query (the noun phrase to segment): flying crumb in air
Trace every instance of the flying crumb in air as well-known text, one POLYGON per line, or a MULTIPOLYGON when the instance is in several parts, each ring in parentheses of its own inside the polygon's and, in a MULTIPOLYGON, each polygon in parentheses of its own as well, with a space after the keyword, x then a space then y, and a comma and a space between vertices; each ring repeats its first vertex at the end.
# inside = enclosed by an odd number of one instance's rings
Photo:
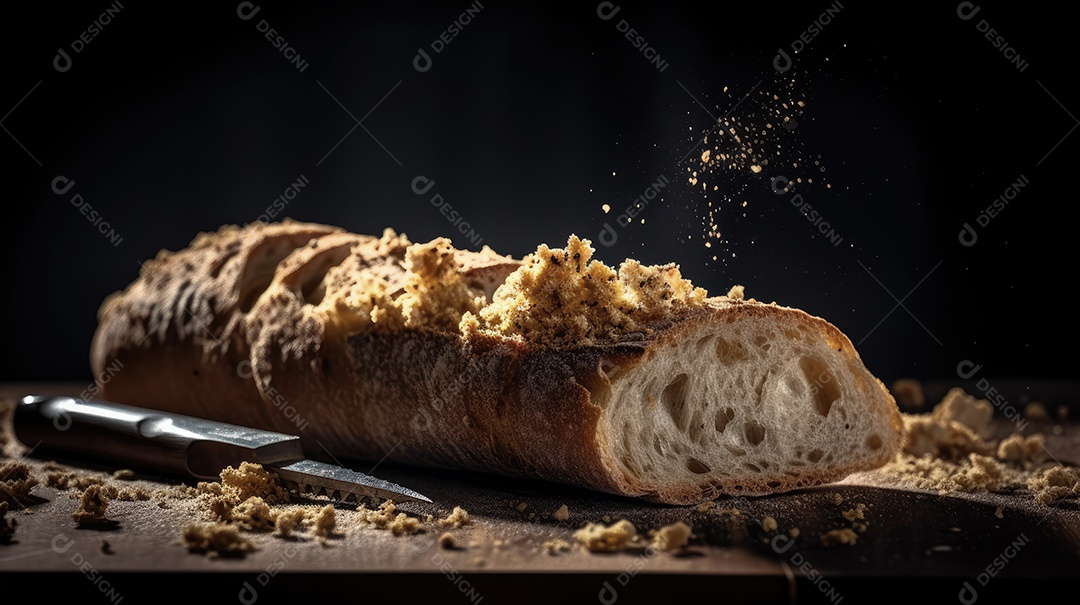
POLYGON ((893 381, 892 392, 898 403, 903 407, 917 409, 922 408, 925 404, 925 394, 921 382, 917 380, 908 378, 901 378, 893 381))

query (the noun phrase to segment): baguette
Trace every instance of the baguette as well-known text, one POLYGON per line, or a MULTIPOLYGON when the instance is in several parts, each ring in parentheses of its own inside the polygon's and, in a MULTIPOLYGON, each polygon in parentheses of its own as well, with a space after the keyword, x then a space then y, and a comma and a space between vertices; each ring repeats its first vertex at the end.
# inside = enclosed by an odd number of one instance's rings
POLYGON ((456 250, 446 238, 416 244, 388 229, 381 237, 353 234, 333 226, 289 221, 233 226, 200 235, 184 250, 162 253, 144 265, 137 280, 102 303, 91 348, 91 364, 104 399, 301 435, 310 454, 460 469, 550 480, 663 503, 689 504, 723 495, 763 495, 826 483, 890 462, 901 445, 903 426, 893 397, 863 363, 848 338, 829 322, 800 310, 743 299, 738 291, 712 297, 683 278, 675 265, 645 267, 629 259, 616 270, 593 260, 589 242, 572 236, 565 249, 543 247, 519 261, 493 252, 456 250))

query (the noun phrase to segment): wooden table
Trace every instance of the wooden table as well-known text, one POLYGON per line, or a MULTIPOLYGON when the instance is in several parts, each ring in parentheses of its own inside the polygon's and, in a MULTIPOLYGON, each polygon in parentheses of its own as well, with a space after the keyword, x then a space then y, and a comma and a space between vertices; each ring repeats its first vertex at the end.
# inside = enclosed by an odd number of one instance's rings
MULTIPOLYGON (((193 504, 160 508, 156 501, 109 502, 108 517, 118 524, 109 530, 76 528, 71 516, 78 503, 68 492, 44 486, 34 488, 28 508, 7 514, 18 522, 14 543, 0 546, 0 587, 23 582, 51 597, 134 603, 160 599, 165 595, 221 602, 277 602, 302 598, 361 603, 381 599, 413 602, 430 596, 447 603, 554 602, 649 603, 690 602, 858 602, 895 593, 948 603, 976 593, 980 604, 1011 591, 1061 583, 1071 589, 1080 563, 1080 512, 1074 501, 1051 506, 1035 503, 1029 494, 942 495, 868 486, 856 480, 769 497, 720 499, 712 510, 655 505, 555 484, 470 473, 410 468, 382 463, 374 474, 427 494, 435 504, 403 503, 400 509, 414 515, 444 515, 458 504, 470 511, 471 523, 452 532, 463 548, 448 550, 437 546, 438 531, 406 536, 353 527, 324 542, 303 534, 297 541, 252 532, 257 550, 242 558, 210 558, 186 551, 179 539, 184 526, 200 517, 193 504), (551 539, 567 539, 577 527, 606 518, 631 520, 641 531, 682 520, 694 527, 690 546, 676 554, 637 550, 608 554, 589 553, 579 548, 552 556, 542 546, 551 539), (858 503, 866 505, 867 528, 853 546, 824 546, 818 537, 828 530, 850 526, 841 514, 858 503), (779 531, 765 531, 760 521, 768 515, 776 519, 779 531), (561 522, 551 516, 564 503, 570 518, 561 522)), ((0 384, 0 398, 29 393, 79 394, 85 384, 0 384)), ((1048 434, 1048 448, 1080 460, 1080 424, 1064 423, 1060 435, 1048 434)), ((1047 386, 1048 404, 1067 399, 1072 385, 1047 386)), ((176 483, 174 479, 141 475, 136 483, 150 489, 176 483)), ((115 470, 78 461, 61 461, 64 465, 115 470)), ((342 521, 348 519, 354 504, 339 504, 342 521)), ((355 469, 369 471, 372 462, 355 462, 355 469)))

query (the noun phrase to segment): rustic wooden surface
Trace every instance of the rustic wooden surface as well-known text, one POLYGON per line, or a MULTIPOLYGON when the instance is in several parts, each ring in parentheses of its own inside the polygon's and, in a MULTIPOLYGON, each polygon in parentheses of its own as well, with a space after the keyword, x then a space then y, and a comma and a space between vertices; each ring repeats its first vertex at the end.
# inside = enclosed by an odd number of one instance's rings
MULTIPOLYGON (((142 602, 165 594, 198 596, 215 602, 293 600, 297 595, 364 601, 379 596, 411 601, 427 595, 449 602, 639 602, 722 595, 725 602, 861 602, 862 598, 908 592, 951 603, 969 583, 983 603, 986 596, 1071 580, 1080 565, 1080 511, 1074 502, 1048 506, 1034 503, 1029 494, 942 495, 868 486, 855 481, 769 497, 720 499, 712 510, 655 505, 559 485, 478 474, 401 467, 383 463, 374 474, 417 490, 434 499, 434 504, 406 503, 399 509, 415 515, 444 515, 459 504, 470 512, 472 522, 452 532, 463 548, 448 550, 437 546, 438 531, 397 538, 386 531, 346 527, 344 533, 323 542, 306 534, 288 541, 267 533, 249 533, 258 549, 242 558, 211 558, 187 552, 179 540, 184 525, 201 518, 201 512, 180 504, 164 510, 154 501, 108 503, 108 517, 117 523, 109 529, 77 529, 70 516, 79 503, 67 492, 39 485, 27 507, 7 514, 18 522, 13 544, 0 546, 0 582, 33 582, 36 588, 96 601, 142 602), (691 545, 676 555, 638 550, 600 555, 576 549, 554 556, 544 550, 544 541, 569 538, 574 529, 607 516, 612 520, 627 518, 643 531, 681 520, 693 526, 691 545), (852 546, 823 546, 819 538, 825 531, 851 526, 841 514, 858 503, 866 504, 867 529, 852 546), (790 541, 760 527, 765 515, 777 519, 780 535, 799 527, 799 538, 790 541), (570 518, 559 523, 551 515, 562 503, 568 506, 570 518), (837 492, 845 499, 839 507, 832 500, 837 492)), ((1057 436, 1048 431, 1048 449, 1065 459, 1080 460, 1080 425, 1066 422, 1057 436)), ((0 385, 0 399, 27 393, 78 394, 86 385, 0 385)), ((135 484, 150 488, 176 483, 175 479, 141 474, 135 484)), ((78 460, 58 460, 71 468, 115 469, 78 460)), ((350 466, 368 472, 373 463, 353 461, 350 466)), ((343 519, 354 504, 340 503, 343 519)))

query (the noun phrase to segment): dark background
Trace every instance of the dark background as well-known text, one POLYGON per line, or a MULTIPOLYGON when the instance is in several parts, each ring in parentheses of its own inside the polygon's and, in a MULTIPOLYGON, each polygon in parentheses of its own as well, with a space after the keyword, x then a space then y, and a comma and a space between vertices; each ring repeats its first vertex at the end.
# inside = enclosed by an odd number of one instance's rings
POLYGON ((595 240, 607 216, 600 205, 623 209, 663 174, 672 183, 610 247, 598 246, 597 258, 614 264, 629 256, 648 263, 679 262, 684 275, 717 295, 739 282, 757 299, 798 307, 828 319, 852 338, 870 369, 888 382, 899 376, 951 381, 961 359, 983 365, 980 376, 1031 382, 1071 378, 1075 354, 1058 352, 1078 332, 1070 314, 1074 278, 1076 121, 1074 15, 1025 4, 981 3, 980 14, 965 22, 949 1, 933 9, 846 3, 786 74, 777 74, 771 62, 831 4, 726 3, 710 12, 687 3, 623 4, 613 20, 600 20, 594 3, 550 9, 483 0, 481 13, 437 55, 429 46, 469 5, 462 2, 304 8, 265 2, 251 21, 240 20, 235 1, 199 8, 130 2, 78 55, 69 46, 110 5, 98 2, 69 6, 24 3, 6 13, 0 150, 5 184, 0 261, 5 287, 0 303, 0 380, 89 379, 88 350, 98 305, 107 294, 124 287, 159 249, 182 249, 197 232, 254 220, 301 174, 311 182, 281 215, 376 234, 389 225, 420 242, 444 234, 463 247, 472 247, 428 201, 439 192, 496 251, 520 257, 542 242, 561 246, 572 232, 595 240), (836 248, 768 184, 770 176, 814 176, 813 168, 733 172, 708 179, 722 190, 708 198, 687 183, 685 157, 718 115, 753 121, 763 92, 794 90, 807 104, 798 128, 784 134, 784 152, 821 160, 831 188, 808 184, 796 188, 844 238, 836 248), (957 234, 1022 174, 1031 184, 965 248, 957 234), (1020 73, 975 27, 984 17, 1029 65, 1020 73), (123 241, 115 247, 69 202, 76 192, 105 218, 123 241), (615 27, 624 18, 670 66, 660 73, 615 27), (301 73, 255 28, 264 18, 310 66, 301 73), (701 238, 710 199, 727 242, 706 250, 701 238), (421 174, 437 183, 427 196, 413 194, 410 183, 421 174), (68 49, 73 67, 62 74, 52 67, 58 48, 68 49), (412 66, 419 47, 433 57, 432 69, 421 73, 412 66), (50 189, 57 175, 76 182, 63 197, 50 189), (747 206, 721 202, 723 192, 747 206))

